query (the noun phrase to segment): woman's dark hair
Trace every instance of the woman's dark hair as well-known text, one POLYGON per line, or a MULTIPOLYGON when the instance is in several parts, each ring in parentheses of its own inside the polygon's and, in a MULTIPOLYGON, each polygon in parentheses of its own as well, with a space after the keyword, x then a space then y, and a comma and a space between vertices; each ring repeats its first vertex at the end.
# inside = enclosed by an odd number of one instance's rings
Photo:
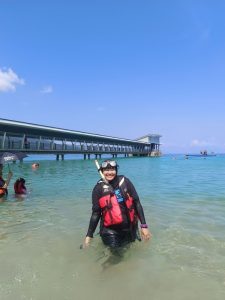
POLYGON ((20 177, 22 178, 18 178, 16 181, 16 182, 20 182, 24 184, 26 183, 24 182, 26 182, 24 178, 20 177))

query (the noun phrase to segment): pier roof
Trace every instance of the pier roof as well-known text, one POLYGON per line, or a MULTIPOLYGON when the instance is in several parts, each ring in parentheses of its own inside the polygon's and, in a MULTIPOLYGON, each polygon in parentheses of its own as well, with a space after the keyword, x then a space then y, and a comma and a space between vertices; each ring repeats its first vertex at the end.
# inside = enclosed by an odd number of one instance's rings
POLYGON ((132 144, 136 145, 141 144, 141 145, 146 144, 150 144, 148 143, 135 140, 126 139, 115 137, 91 133, 66 129, 48 126, 35 124, 24 122, 12 120, 4 119, 0 119, 0 132, 6 132, 20 135, 24 134, 28 136, 40 136, 48 138, 52 138, 53 137, 59 139, 65 139, 70 140, 83 141, 83 140, 91 142, 108 143, 115 143, 132 144))

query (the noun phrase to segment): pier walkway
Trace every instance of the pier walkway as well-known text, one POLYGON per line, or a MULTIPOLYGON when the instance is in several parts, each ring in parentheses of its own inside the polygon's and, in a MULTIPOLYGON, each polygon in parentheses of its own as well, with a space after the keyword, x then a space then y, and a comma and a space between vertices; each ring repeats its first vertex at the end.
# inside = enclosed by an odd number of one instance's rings
POLYGON ((64 159, 64 154, 83 154, 85 159, 89 159, 93 156, 100 159, 102 154, 111 154, 114 158, 118 155, 129 156, 160 156, 160 135, 156 134, 149 134, 137 140, 132 140, 83 132, 46 126, 22 122, 4 119, 0 119, 0 154, 4 152, 22 152, 28 154, 55 154, 57 159, 64 159))

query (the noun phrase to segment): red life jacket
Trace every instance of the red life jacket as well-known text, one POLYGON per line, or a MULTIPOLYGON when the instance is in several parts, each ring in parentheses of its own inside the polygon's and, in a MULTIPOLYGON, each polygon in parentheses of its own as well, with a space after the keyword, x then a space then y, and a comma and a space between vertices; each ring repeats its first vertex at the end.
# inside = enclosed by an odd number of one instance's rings
POLYGON ((0 198, 3 197, 3 196, 8 194, 7 188, 3 188, 4 184, 5 186, 5 181, 0 175, 0 198))
POLYGON ((6 195, 7 195, 7 189, 1 187, 0 190, 0 198, 6 195))
MULTIPOLYGON (((109 193, 103 196, 99 199, 99 204, 102 210, 103 223, 105 227, 109 226, 123 223, 123 217, 121 209, 116 196, 115 193, 109 191, 109 193)), ((132 197, 126 192, 124 177, 122 177, 119 184, 120 190, 122 185, 123 185, 123 190, 125 192, 121 194, 126 195, 124 202, 126 206, 128 214, 129 220, 132 224, 136 222, 136 216, 134 206, 134 201, 132 197)), ((98 183, 101 183, 103 188, 104 188, 105 183, 101 182, 98 183)))

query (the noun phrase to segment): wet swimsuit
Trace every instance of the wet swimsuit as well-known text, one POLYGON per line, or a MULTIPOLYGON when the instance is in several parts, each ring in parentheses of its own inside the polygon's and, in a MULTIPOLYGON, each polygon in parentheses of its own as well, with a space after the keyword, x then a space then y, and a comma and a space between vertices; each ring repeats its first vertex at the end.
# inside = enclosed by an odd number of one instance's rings
POLYGON ((92 214, 87 234, 87 236, 92 237, 100 219, 101 219, 100 226, 100 233, 103 243, 112 248, 120 247, 126 244, 134 241, 137 237, 136 233, 137 231, 137 217, 143 225, 146 223, 142 206, 137 193, 133 185, 129 179, 123 176, 116 176, 113 181, 110 182, 108 186, 100 180, 93 189, 92 196, 92 214), (114 208, 116 207, 118 213, 113 214, 113 209, 111 209, 111 204, 114 208), (116 219, 114 215, 121 215, 121 217, 116 219), (120 185, 122 178, 124 178, 124 183, 120 185), (114 206, 113 202, 116 200, 118 201, 114 206), (111 196, 112 201, 107 203, 110 199, 111 196), (133 213, 134 218, 131 217, 133 213), (114 220, 119 220, 118 222, 114 220))

